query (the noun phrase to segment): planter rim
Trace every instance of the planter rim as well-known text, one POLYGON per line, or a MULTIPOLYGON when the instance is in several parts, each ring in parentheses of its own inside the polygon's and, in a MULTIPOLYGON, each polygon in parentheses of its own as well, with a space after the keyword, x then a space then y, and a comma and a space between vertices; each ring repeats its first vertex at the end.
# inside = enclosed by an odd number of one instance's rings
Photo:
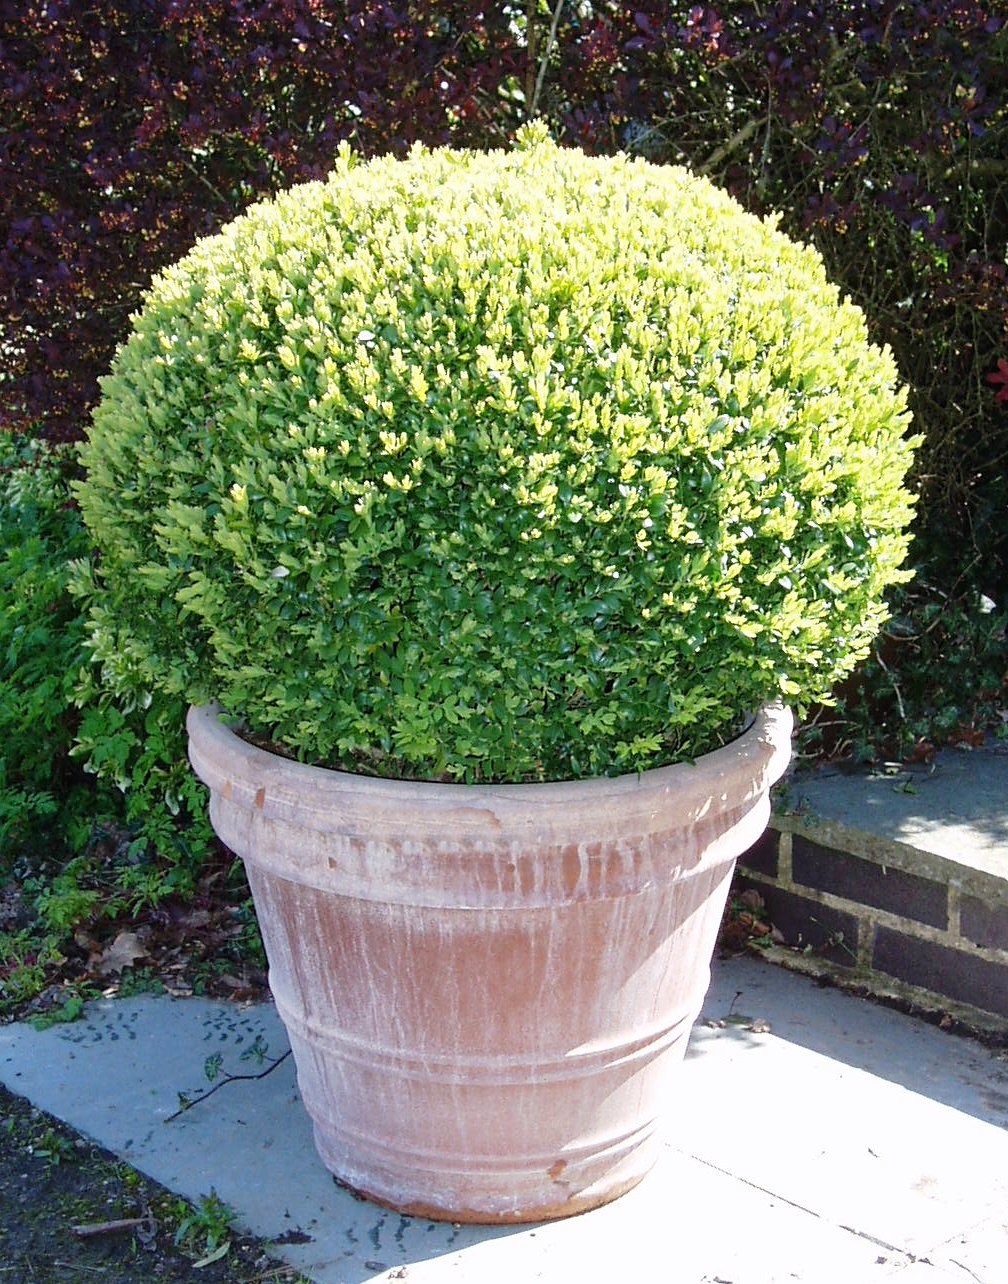
POLYGON ((264 749, 246 740, 228 723, 218 702, 212 702, 191 706, 187 715, 187 731, 208 737, 235 753, 235 741, 244 748, 241 756, 248 764, 284 762, 285 768, 311 788, 317 788, 326 780, 352 784, 354 790, 384 792, 390 784, 419 798, 427 797, 470 799, 477 796, 504 798, 521 794, 524 804, 533 790, 540 799, 571 802, 588 793, 595 797, 612 796, 640 788, 642 781, 658 786, 692 774, 701 763, 709 768, 738 770, 743 761, 758 759, 765 754, 765 746, 791 734, 794 719, 791 710, 778 700, 763 707, 737 736, 724 745, 692 760, 615 776, 598 776, 559 781, 476 783, 446 782, 365 774, 309 764, 264 749))
POLYGON ((221 720, 221 707, 213 703, 188 710, 189 757, 198 775, 216 794, 265 818, 283 823, 297 813, 302 822, 321 832, 344 832, 348 819, 367 820, 376 834, 428 824, 435 815, 451 816, 451 823, 486 833, 488 820, 497 831, 568 828, 572 821, 582 836, 596 826, 598 838, 612 832, 616 824, 633 832, 635 819, 649 828, 657 811, 666 810, 672 796, 682 824, 712 813, 735 809, 760 797, 783 772, 791 756, 792 711, 778 702, 762 708, 740 737, 692 762, 681 762, 639 773, 556 782, 459 784, 367 776, 296 762, 250 744, 221 720))

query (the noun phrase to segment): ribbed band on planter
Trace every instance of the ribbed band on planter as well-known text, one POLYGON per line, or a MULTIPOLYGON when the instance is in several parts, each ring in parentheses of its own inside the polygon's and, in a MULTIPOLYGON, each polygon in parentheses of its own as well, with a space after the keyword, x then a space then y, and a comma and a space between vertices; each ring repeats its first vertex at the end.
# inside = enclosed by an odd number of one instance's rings
POLYGON ((790 759, 791 714, 768 706, 737 741, 696 761, 620 778, 528 785, 456 785, 362 777, 294 763, 244 742, 209 705, 189 712, 190 759, 211 792, 211 818, 218 835, 246 864, 270 966, 270 984, 290 1036, 300 1087, 323 1161, 346 1185, 402 1211, 458 1221, 509 1222, 564 1216, 608 1201, 637 1183, 656 1159, 658 1117, 677 1106, 674 1075, 709 982, 709 965, 735 859, 758 839, 769 818, 768 790, 790 759))

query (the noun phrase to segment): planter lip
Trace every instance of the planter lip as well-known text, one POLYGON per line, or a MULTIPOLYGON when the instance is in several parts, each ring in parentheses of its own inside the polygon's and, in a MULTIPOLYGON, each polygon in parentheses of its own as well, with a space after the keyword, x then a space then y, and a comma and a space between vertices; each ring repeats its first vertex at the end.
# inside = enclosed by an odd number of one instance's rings
POLYGON ((562 812, 578 814, 589 825, 593 816, 641 813, 649 816, 669 795, 680 799, 685 811, 698 815, 730 809, 761 795, 782 774, 790 758, 791 710, 777 701, 759 710, 750 726, 737 739, 697 759, 614 777, 596 777, 570 781, 490 784, 445 783, 360 775, 293 761, 248 743, 224 722, 217 703, 191 707, 187 717, 192 765, 211 790, 237 802, 241 799, 264 816, 287 817, 295 804, 313 813, 323 830, 350 806, 356 813, 369 812, 400 829, 416 818, 439 812, 451 813, 456 823, 471 815, 473 825, 484 824, 489 814, 499 822, 517 821, 525 826, 534 818, 547 822, 562 812))

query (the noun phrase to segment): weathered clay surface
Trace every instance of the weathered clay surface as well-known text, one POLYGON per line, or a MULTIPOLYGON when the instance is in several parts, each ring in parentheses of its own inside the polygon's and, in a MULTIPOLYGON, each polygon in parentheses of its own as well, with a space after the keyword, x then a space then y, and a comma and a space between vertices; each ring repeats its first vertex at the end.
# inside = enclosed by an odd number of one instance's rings
POLYGON ((206 707, 189 711, 190 758, 211 791, 211 817, 220 838, 245 859, 269 959, 271 988, 291 1039, 301 1090, 321 1156, 341 1181, 397 1209, 458 1221, 509 1222, 563 1216, 606 1202, 636 1184, 655 1160, 658 1116, 679 1109, 673 1078, 709 981, 709 964, 736 856, 752 845, 769 820, 768 790, 789 761, 791 715, 780 708, 765 709, 741 739, 697 761, 628 777, 539 785, 473 786, 391 781, 311 768, 267 753, 240 739, 206 707))

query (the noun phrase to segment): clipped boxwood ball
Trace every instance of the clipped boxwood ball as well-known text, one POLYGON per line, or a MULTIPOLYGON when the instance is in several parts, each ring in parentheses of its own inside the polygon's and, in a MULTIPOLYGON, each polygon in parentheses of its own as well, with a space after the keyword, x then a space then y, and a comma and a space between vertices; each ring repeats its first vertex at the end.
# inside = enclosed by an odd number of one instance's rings
POLYGON ((306 760, 382 774, 477 780, 555 779, 639 770, 704 753, 737 733, 743 714, 778 696, 798 704, 824 697, 865 653, 885 614, 884 589, 901 578, 913 501, 904 485, 913 445, 891 355, 868 342, 863 315, 826 281, 820 259, 688 171, 558 148, 536 124, 522 129, 516 149, 485 154, 437 150, 359 163, 344 149, 328 182, 303 185, 249 210, 157 279, 107 379, 86 447, 80 502, 101 557, 79 576, 90 599, 95 653, 121 687, 158 687, 200 703, 214 697, 255 734, 306 760))

